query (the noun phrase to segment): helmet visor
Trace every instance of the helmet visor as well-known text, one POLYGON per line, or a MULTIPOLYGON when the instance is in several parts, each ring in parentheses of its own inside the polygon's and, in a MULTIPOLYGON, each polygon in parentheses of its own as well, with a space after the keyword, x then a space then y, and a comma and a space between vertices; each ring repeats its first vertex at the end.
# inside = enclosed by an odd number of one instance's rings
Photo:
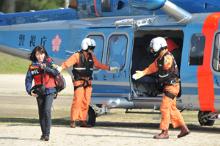
POLYGON ((95 46, 88 46, 88 49, 93 51, 95 48, 95 46))

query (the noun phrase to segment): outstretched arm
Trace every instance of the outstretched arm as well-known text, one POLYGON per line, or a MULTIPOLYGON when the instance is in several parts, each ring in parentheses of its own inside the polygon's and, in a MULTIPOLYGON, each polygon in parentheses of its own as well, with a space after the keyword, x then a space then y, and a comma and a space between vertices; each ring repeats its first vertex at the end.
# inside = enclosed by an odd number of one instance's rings
POLYGON ((155 61, 142 71, 136 71, 136 73, 132 75, 132 78, 136 80, 142 78, 143 76, 148 75, 154 73, 158 71, 157 62, 157 60, 155 60, 155 61))
POLYGON ((54 76, 56 76, 60 73, 59 72, 56 68, 54 68, 53 64, 50 66, 46 66, 44 69, 45 72, 50 74, 54 76))
POLYGON ((148 75, 154 73, 158 71, 157 62, 157 60, 156 60, 146 68, 143 70, 144 75, 148 75))
POLYGON ((69 68, 69 67, 74 65, 75 64, 79 62, 79 57, 80 59, 79 53, 76 53, 74 54, 70 57, 64 62, 63 62, 61 66, 63 71, 63 69, 65 69, 69 68))
POLYGON ((110 70, 110 67, 107 65, 100 63, 94 55, 92 55, 93 60, 94 62, 94 66, 99 69, 108 70, 110 70))

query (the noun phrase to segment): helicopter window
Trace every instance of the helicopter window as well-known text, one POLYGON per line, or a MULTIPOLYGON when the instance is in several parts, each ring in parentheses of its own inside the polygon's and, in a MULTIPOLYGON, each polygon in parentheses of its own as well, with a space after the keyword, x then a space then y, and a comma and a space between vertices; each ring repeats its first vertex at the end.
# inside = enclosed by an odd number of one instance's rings
POLYGON ((213 57, 212 61, 212 65, 215 71, 216 71, 220 72, 220 33, 218 33, 217 35, 216 33, 214 45, 213 57))
POLYGON ((103 53, 104 47, 104 37, 101 35, 91 35, 87 37, 94 39, 96 43, 96 48, 94 49, 94 53, 96 56, 98 60, 102 62, 103 53))
POLYGON ((117 9, 119 10, 123 8, 124 6, 124 2, 123 1, 119 1, 118 4, 117 9))
POLYGON ((102 5, 101 3, 102 11, 103 12, 111 12, 111 0, 102 0, 102 5))
POLYGON ((107 60, 107 64, 111 66, 116 66, 120 68, 121 70, 125 65, 126 60, 126 56, 128 40, 127 36, 123 35, 112 35, 109 40, 108 47, 108 53, 107 60))
POLYGON ((204 35, 200 34, 194 34, 191 39, 191 46, 189 60, 189 65, 202 65, 203 63, 204 49, 205 43, 205 39, 204 35))

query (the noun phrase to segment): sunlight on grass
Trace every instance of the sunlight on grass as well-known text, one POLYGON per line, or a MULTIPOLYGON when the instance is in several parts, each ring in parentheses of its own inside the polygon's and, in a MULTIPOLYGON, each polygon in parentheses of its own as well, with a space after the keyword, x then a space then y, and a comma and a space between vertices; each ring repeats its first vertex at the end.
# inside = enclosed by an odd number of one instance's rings
POLYGON ((3 53, 0 52, 0 74, 15 74, 26 73, 28 67, 30 63, 30 61, 17 57, 3 53))

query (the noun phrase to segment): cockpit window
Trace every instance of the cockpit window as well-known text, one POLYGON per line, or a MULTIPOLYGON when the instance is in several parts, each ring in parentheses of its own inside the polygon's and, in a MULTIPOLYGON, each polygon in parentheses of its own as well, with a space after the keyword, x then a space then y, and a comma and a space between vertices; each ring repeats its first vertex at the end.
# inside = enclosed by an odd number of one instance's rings
POLYGON ((189 65, 202 65, 203 63, 204 50, 205 44, 205 36, 202 34, 194 34, 191 39, 191 45, 190 52, 189 61, 189 65))
POLYGON ((220 33, 217 33, 215 37, 214 46, 213 54, 212 65, 214 70, 220 72, 220 33))
POLYGON ((126 55, 127 49, 128 39, 126 35, 122 35, 116 34, 117 35, 113 35, 109 38, 108 49, 107 64, 111 66, 115 66, 120 68, 121 70, 125 65, 126 59, 126 55))

